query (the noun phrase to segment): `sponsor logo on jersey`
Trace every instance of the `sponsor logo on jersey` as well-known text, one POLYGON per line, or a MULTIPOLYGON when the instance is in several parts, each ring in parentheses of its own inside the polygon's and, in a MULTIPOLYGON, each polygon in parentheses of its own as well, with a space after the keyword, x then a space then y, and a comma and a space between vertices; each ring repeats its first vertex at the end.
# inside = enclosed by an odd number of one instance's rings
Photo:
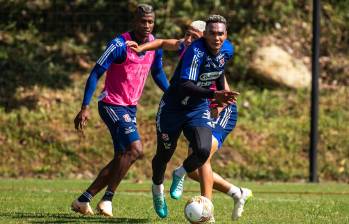
POLYGON ((210 72, 204 73, 200 75, 200 80, 203 81, 215 80, 215 79, 219 78, 219 76, 224 72, 222 71, 217 71, 213 72, 210 72))
POLYGON ((211 81, 206 81, 202 82, 198 82, 197 85, 197 86, 204 87, 211 86, 213 82, 211 81))

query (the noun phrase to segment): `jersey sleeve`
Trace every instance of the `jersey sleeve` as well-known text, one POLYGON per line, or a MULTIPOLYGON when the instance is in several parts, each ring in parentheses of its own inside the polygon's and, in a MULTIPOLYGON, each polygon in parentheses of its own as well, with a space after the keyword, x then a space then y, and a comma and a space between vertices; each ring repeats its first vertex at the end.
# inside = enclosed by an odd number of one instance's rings
POLYGON ((155 70, 162 69, 163 65, 162 61, 163 51, 161 48, 156 50, 155 51, 155 55, 151 68, 151 70, 155 70))
POLYGON ((180 79, 185 80, 190 80, 196 82, 198 79, 199 74, 201 65, 202 65, 204 56, 204 51, 197 46, 193 44, 186 50, 182 59, 182 63, 180 75, 180 79))
POLYGON ((163 53, 162 49, 158 49, 155 53, 155 56, 154 60, 152 64, 151 71, 152 76, 155 82, 159 87, 159 88, 165 92, 168 88, 169 87, 169 83, 165 73, 163 69, 162 57, 162 53, 163 53))
POLYGON ((114 63, 122 63, 126 58, 126 45, 125 41, 122 37, 118 37, 109 42, 105 50, 100 58, 98 59, 97 64, 104 68, 104 69, 108 69, 111 64, 114 63))
POLYGON ((186 48, 184 42, 183 38, 182 40, 181 38, 179 41, 178 51, 177 52, 178 56, 181 56, 184 52, 186 48))
POLYGON ((82 104, 84 106, 89 105, 90 102, 97 85, 97 83, 101 76, 104 74, 105 70, 104 68, 97 64, 96 64, 94 68, 92 70, 86 82, 85 88, 83 101, 82 104))
POLYGON ((224 44, 223 48, 224 46, 224 49, 227 60, 231 60, 233 58, 235 51, 234 45, 233 45, 227 40, 225 40, 224 44))

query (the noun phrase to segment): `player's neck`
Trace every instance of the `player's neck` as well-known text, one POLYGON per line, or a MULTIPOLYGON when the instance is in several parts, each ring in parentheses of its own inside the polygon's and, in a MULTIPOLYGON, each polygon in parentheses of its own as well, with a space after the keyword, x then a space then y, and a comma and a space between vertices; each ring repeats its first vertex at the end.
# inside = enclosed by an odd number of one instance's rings
POLYGON ((208 50, 211 55, 216 56, 220 51, 220 49, 212 49, 208 47, 208 50))
POLYGON ((142 44, 148 42, 148 36, 144 36, 139 34, 138 33, 133 31, 132 34, 134 35, 131 35, 132 39, 138 43, 138 44, 142 44))

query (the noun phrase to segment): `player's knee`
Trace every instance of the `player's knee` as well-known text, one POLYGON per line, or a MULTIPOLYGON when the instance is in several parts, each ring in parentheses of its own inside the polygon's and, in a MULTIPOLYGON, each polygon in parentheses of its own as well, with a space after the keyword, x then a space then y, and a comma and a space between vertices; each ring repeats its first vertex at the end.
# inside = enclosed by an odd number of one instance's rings
POLYGON ((142 159, 144 156, 143 148, 140 146, 133 146, 133 148, 132 146, 130 150, 129 153, 130 151, 130 156, 133 162, 134 161, 135 161, 139 159, 142 159))
POLYGON ((205 163, 209 157, 210 155, 210 147, 202 147, 198 149, 197 157, 199 162, 200 162, 201 165, 205 163))

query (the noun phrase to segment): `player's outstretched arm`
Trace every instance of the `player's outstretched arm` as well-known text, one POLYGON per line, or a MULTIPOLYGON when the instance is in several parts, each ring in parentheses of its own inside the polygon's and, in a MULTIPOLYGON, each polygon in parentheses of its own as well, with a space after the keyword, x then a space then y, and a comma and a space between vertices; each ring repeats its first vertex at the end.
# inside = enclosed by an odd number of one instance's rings
POLYGON ((137 52, 140 52, 152 50, 156 50, 161 48, 165 50, 175 51, 178 50, 180 42, 180 40, 174 39, 155 39, 154 41, 148 42, 144 44, 140 45, 133 41, 127 41, 126 43, 128 47, 137 52))

